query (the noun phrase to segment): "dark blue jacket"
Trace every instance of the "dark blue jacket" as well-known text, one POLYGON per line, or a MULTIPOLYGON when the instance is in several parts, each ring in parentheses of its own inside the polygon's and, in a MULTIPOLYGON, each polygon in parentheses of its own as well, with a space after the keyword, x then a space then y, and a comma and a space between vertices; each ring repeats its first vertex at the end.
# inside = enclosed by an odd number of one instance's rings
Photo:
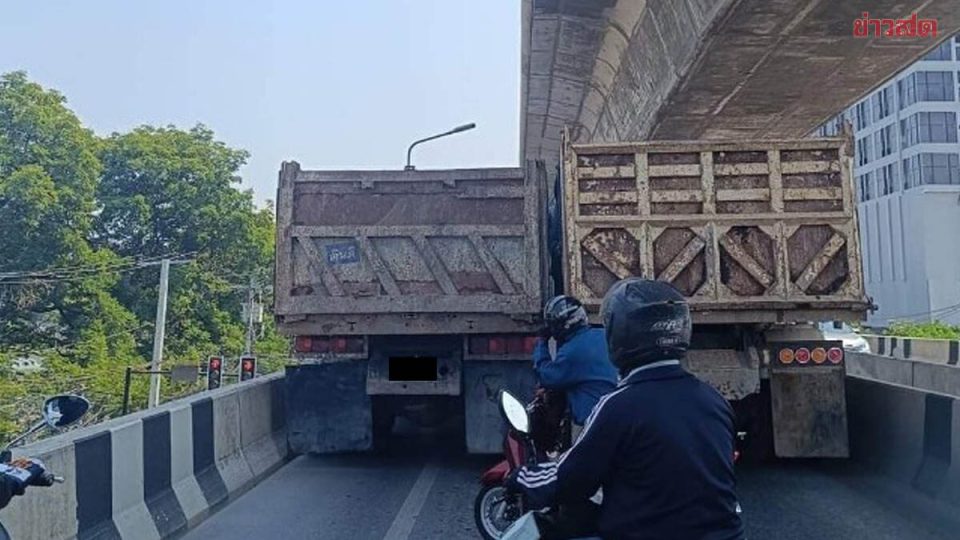
POLYGON ((533 506, 586 500, 602 488, 602 501, 598 527, 603 539, 645 539, 724 540, 742 539, 744 534, 738 511, 733 464, 734 440, 734 421, 732 409, 719 393, 681 368, 675 360, 650 365, 648 369, 632 372, 617 389, 600 400, 576 443, 557 462, 522 468, 510 482, 526 492, 533 506))
POLYGON ((542 386, 548 389, 565 391, 574 421, 578 424, 583 425, 593 408, 602 396, 614 390, 618 379, 617 373, 608 356, 605 334, 603 328, 584 328, 559 345, 556 358, 551 360, 546 340, 539 340, 533 354, 533 362, 542 386))

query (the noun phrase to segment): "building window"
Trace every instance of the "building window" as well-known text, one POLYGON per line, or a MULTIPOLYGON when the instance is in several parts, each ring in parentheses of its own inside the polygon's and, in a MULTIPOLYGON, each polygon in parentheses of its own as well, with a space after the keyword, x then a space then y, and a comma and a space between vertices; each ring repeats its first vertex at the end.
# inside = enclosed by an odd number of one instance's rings
POLYGON ((923 57, 922 60, 927 61, 952 61, 950 40, 943 42, 943 43, 923 57))
POLYGON ((873 172, 858 176, 858 187, 859 201, 864 202, 873 199, 873 190, 872 188, 873 172))
POLYGON ((894 164, 890 164, 877 171, 878 179, 878 196, 888 195, 897 190, 897 168, 894 164))
POLYGON ((901 121, 901 144, 904 149, 920 143, 948 143, 957 142, 957 125, 956 112, 919 112, 901 121))
POLYGON ((855 152, 857 157, 857 162, 860 167, 870 162, 871 158, 871 152, 872 146, 870 136, 866 136, 857 140, 855 152))
POLYGON ((864 100, 856 105, 856 122, 857 130, 861 130, 870 125, 870 105, 869 100, 864 100))
POLYGON ((920 175, 923 184, 960 184, 960 155, 953 153, 949 154, 945 153, 924 153, 920 155, 920 175))
POLYGON ((918 156, 912 156, 909 158, 902 160, 902 181, 903 189, 906 190, 920 185, 919 158, 918 156))
POLYGON ((894 125, 891 124, 879 130, 874 134, 875 140, 875 155, 877 159, 891 155, 894 150, 894 125))
POLYGON ((953 101, 955 97, 953 77, 953 72, 927 71, 918 71, 897 82, 901 110, 917 102, 924 101, 953 101))
POLYGON ((888 86, 877 92, 872 98, 873 120, 877 121, 887 117, 892 113, 893 107, 893 86, 888 86))

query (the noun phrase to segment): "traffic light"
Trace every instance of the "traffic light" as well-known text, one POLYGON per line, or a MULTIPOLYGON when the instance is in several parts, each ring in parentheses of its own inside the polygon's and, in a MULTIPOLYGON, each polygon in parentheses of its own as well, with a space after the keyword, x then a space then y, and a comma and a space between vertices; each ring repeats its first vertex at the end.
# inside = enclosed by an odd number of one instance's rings
POLYGON ((240 381, 245 381, 254 378, 256 373, 256 358, 252 356, 241 357, 240 365, 241 369, 240 376, 240 381))
POLYGON ((212 356, 208 358, 207 367, 207 386, 209 390, 220 388, 222 380, 222 358, 218 356, 212 356))

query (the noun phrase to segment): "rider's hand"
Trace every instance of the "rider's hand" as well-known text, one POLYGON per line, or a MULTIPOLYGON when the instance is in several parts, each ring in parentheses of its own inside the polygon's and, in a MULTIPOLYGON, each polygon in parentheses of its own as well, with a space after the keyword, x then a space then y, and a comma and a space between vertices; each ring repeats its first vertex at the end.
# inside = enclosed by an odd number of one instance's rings
POLYGON ((39 459, 33 458, 18 458, 11 461, 10 465, 22 469, 28 473, 25 483, 29 485, 47 486, 52 484, 52 476, 46 474, 45 465, 39 459))

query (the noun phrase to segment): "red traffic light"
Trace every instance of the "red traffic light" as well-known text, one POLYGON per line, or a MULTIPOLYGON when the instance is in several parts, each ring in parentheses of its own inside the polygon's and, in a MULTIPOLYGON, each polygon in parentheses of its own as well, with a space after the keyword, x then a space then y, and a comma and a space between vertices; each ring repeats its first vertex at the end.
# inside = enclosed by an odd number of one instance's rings
POLYGON ((243 381, 248 380, 254 377, 256 372, 256 357, 242 357, 240 360, 240 369, 241 367, 240 380, 243 381))
POLYGON ((222 359, 218 357, 210 357, 208 362, 209 369, 214 370, 220 370, 222 363, 222 359))

